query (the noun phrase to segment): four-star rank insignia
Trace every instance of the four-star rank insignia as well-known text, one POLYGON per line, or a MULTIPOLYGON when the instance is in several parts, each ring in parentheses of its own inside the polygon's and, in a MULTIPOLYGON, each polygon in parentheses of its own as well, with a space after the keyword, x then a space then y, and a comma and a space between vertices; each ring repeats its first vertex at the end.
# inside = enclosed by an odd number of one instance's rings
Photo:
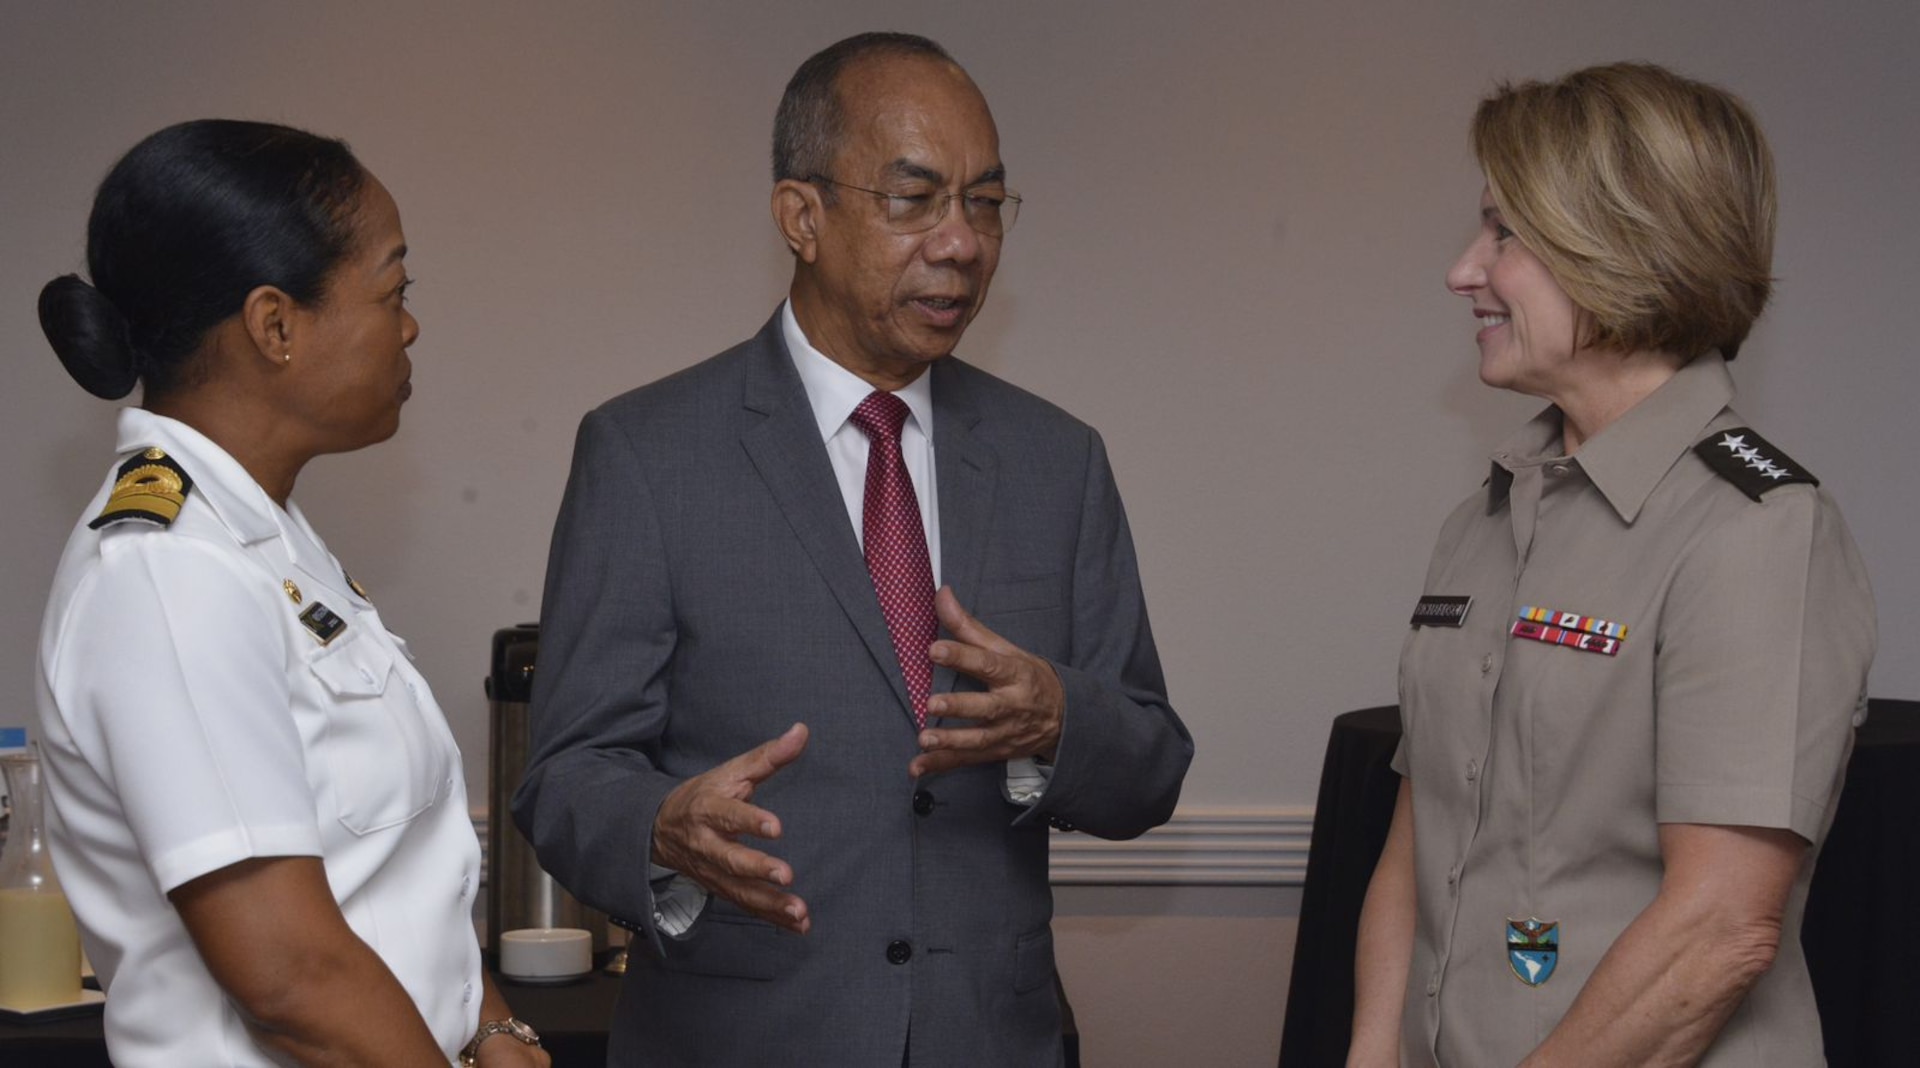
POLYGON ((1779 486, 1797 483, 1818 484, 1818 479, 1748 427, 1736 427, 1715 434, 1696 444, 1693 450, 1716 471, 1757 503, 1767 491, 1779 486))
POLYGON ((1545 921, 1531 917, 1523 920, 1508 918, 1506 926, 1509 967, 1518 979, 1529 986, 1539 987, 1550 978, 1557 965, 1559 942, 1559 921, 1545 921))
POLYGON ((165 528, 177 518, 193 486, 193 481, 180 465, 159 448, 148 448, 131 458, 119 468, 114 486, 101 513, 88 524, 92 530, 126 521, 137 520, 165 528))

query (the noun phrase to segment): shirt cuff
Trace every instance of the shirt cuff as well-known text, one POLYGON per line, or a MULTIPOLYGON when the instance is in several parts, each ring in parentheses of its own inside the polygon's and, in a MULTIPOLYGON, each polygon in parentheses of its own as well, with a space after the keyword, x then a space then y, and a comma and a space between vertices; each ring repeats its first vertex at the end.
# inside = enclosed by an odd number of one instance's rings
POLYGON ((1010 758, 1006 763, 1006 773, 1004 790, 1007 800, 1014 804, 1029 807, 1039 802, 1049 784, 1053 768, 1051 764, 1039 764, 1032 758, 1010 758))
POLYGON ((672 870, 650 863, 650 875, 654 881, 653 895, 654 903, 653 921, 656 929, 668 937, 679 939, 687 936, 702 913, 709 897, 708 892, 693 880, 672 870), (665 879, 665 885, 660 885, 660 879, 665 879))

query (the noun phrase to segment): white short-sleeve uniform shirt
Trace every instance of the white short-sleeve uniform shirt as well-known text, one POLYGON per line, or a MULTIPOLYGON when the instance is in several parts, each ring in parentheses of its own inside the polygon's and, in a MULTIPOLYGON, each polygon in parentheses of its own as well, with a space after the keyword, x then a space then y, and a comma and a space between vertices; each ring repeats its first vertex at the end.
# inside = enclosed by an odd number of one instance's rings
POLYGON ((185 504, 170 527, 135 520, 89 530, 115 480, 110 476, 70 537, 55 578, 40 640, 38 705, 49 789, 48 824, 57 870, 82 927, 84 945, 107 991, 105 1028, 111 1057, 120 1067, 271 1064, 204 966, 166 893, 198 877, 256 856, 319 856, 348 925, 383 959, 412 998, 450 1061, 475 1030, 481 992, 480 956, 470 917, 481 855, 467 810, 460 755, 445 719, 402 641, 388 630, 293 504, 279 508, 230 455, 187 425, 136 408, 121 413, 116 469, 131 456, 158 447, 194 480, 185 504))

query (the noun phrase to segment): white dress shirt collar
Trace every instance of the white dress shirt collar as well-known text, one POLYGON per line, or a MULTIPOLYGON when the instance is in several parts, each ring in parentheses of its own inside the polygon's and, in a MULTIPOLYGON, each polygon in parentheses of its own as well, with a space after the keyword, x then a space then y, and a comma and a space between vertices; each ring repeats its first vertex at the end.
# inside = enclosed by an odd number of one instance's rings
MULTIPOLYGON (((855 408, 874 391, 875 387, 816 349, 802 331, 792 310, 791 301, 782 303, 781 324, 784 339, 812 406, 823 441, 832 438, 848 420, 855 408)), ((930 439, 933 422, 931 374, 927 372, 893 393, 908 405, 913 423, 930 439)))

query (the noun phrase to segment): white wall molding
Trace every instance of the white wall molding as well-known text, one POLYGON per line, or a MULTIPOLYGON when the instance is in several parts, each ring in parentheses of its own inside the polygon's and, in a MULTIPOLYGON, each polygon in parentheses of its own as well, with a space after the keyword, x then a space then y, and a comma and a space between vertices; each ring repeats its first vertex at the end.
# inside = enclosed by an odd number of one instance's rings
MULTIPOLYGON (((1054 832, 1050 855, 1051 882, 1057 885, 1181 885, 1298 886, 1304 882, 1313 816, 1310 806, 1179 808, 1168 823, 1130 841, 1108 841, 1077 832, 1054 832)), ((489 818, 481 810, 471 814, 485 853, 489 818)))
POLYGON ((1055 833, 1051 849, 1051 881, 1056 884, 1089 885, 1220 885, 1297 886, 1304 882, 1313 815, 1311 806, 1179 808, 1168 823, 1130 841, 1107 841, 1079 833, 1055 833))

